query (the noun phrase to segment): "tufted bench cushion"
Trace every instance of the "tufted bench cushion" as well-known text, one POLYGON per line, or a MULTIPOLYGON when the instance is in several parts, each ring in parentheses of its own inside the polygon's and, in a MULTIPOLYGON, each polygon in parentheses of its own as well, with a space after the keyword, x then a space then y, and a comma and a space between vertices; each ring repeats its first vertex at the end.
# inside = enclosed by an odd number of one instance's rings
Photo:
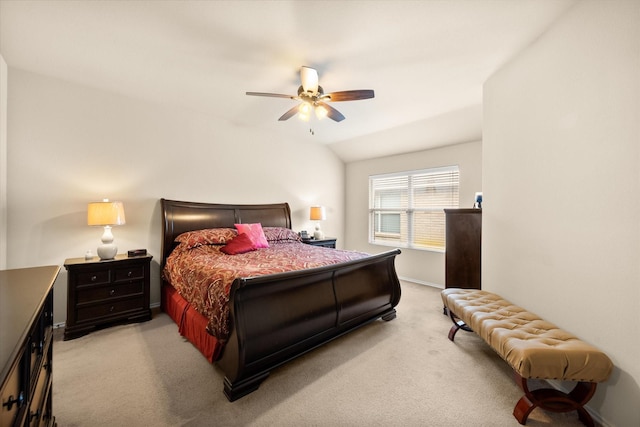
POLYGON ((499 296, 482 290, 449 288, 442 291, 442 298, 445 306, 450 310, 485 341, 520 375, 525 378, 550 379, 595 382, 602 382, 607 380, 613 368, 613 364, 606 354, 553 324, 544 320, 532 313, 503 299, 499 296))
POLYGON ((442 291, 442 300, 454 324, 449 333, 449 338, 452 342, 459 329, 475 332, 512 367, 517 381, 525 393, 515 406, 513 414, 520 424, 525 424, 531 411, 537 407, 554 412, 566 412, 576 410, 581 421, 588 426, 594 426, 593 419, 584 406, 595 393, 597 383, 607 381, 613 369, 613 363, 604 353, 567 332, 497 295, 482 290, 450 288, 442 291), (541 388, 531 391, 527 382, 531 379, 552 379, 578 382, 573 390, 567 393, 551 388, 541 388))

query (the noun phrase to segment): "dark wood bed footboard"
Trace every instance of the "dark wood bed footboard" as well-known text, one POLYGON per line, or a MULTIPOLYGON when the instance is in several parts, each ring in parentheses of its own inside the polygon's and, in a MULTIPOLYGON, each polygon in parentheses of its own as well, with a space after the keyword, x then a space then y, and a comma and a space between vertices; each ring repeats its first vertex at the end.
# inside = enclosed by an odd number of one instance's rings
POLYGON ((397 249, 367 258, 346 263, 306 270, 237 280, 233 283, 230 298, 231 317, 233 325, 232 331, 218 364, 225 374, 224 393, 231 402, 255 390, 274 368, 346 333, 377 319, 392 320, 396 314, 395 307, 400 299, 400 284, 395 271, 395 256, 401 252, 397 249))

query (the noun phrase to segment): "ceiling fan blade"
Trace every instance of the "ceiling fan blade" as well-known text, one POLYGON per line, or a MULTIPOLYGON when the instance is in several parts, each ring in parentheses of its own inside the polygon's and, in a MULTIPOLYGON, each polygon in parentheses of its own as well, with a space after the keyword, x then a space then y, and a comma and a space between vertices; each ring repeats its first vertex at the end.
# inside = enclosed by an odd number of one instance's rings
POLYGON ((323 99, 334 102, 358 100, 374 98, 374 90, 351 90, 349 91, 342 91, 329 93, 324 95, 323 99))
POLYGON ((298 97, 296 96, 281 94, 270 93, 256 92, 246 92, 246 95, 255 96, 273 97, 282 98, 294 99, 298 99, 298 97))
POLYGON ((297 114, 299 110, 299 105, 296 105, 283 114, 278 120, 280 121, 284 121, 287 120, 297 114))
POLYGON ((337 122, 339 122, 345 119, 345 116, 337 110, 329 105, 323 102, 317 102, 317 105, 324 107, 327 111, 327 117, 337 122))
POLYGON ((305 92, 317 93, 318 89, 318 74, 316 70, 310 67, 302 66, 300 71, 301 79, 302 86, 305 92))

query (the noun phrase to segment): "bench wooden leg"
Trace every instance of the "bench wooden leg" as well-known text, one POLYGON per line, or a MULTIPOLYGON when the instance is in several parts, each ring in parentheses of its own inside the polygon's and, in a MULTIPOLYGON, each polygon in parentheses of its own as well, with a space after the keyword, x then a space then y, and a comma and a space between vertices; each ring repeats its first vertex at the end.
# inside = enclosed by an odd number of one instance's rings
POLYGON ((521 425, 525 425, 528 417, 533 410, 537 407, 552 412, 567 412, 576 410, 580 419, 585 426, 594 427, 593 419, 584 406, 595 394, 597 383, 589 382, 578 382, 572 391, 567 394, 561 391, 554 389, 546 388, 530 391, 528 387, 528 379, 522 378, 519 374, 514 372, 517 382, 526 394, 517 402, 513 414, 521 425))
POLYGON ((449 309, 447 309, 449 316, 452 320, 453 324, 449 332, 448 337, 451 341, 454 341, 455 336, 458 330, 462 329, 469 332, 473 332, 472 329, 467 326, 465 322, 461 320, 449 309))

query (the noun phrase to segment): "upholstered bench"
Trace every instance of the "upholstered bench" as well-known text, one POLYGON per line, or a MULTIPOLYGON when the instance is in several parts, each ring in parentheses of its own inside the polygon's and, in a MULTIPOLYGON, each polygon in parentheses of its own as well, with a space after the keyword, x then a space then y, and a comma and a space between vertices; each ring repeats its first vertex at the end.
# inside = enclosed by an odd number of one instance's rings
POLYGON ((503 299, 499 296, 482 290, 450 288, 442 291, 441 295, 444 305, 454 324, 449 332, 449 338, 452 342, 459 329, 475 332, 513 368, 517 382, 526 394, 516 404, 513 414, 520 424, 525 424, 529 415, 536 407, 555 412, 577 411, 580 419, 586 426, 594 426, 593 419, 584 407, 594 394, 596 390, 597 383, 607 381, 613 368, 612 362, 603 352, 530 312, 503 299), (573 381, 577 383, 572 391, 567 393, 551 388, 529 390, 528 379, 573 381))

